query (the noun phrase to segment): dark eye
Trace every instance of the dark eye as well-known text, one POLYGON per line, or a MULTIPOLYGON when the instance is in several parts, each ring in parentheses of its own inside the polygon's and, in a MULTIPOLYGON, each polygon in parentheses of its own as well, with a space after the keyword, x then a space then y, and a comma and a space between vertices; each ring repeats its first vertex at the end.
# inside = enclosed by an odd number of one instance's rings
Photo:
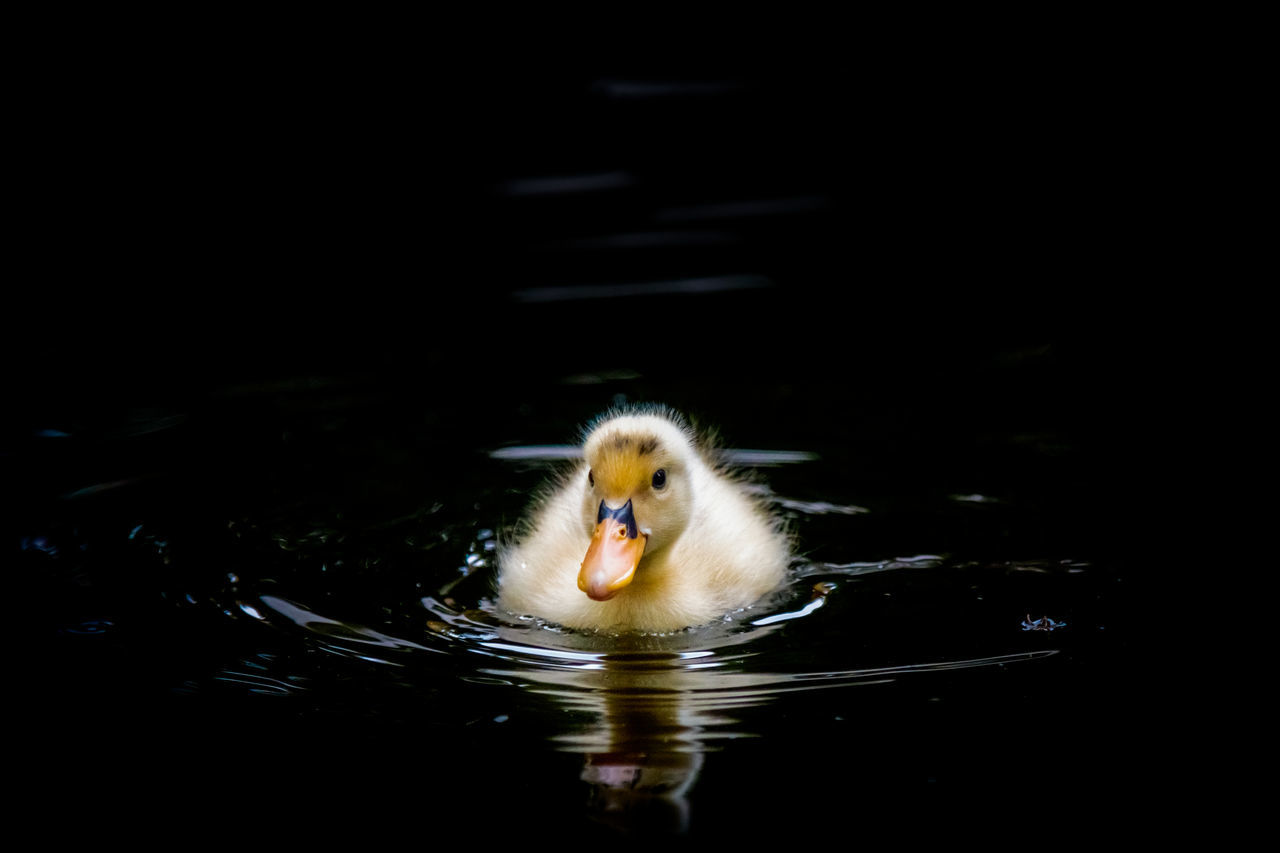
POLYGON ((588 475, 588 481, 590 486, 594 487, 594 480, 593 471, 589 468, 588 475))
POLYGON ((665 469, 659 469, 653 474, 652 481, 652 485, 655 490, 660 490, 666 486, 666 474, 665 469))

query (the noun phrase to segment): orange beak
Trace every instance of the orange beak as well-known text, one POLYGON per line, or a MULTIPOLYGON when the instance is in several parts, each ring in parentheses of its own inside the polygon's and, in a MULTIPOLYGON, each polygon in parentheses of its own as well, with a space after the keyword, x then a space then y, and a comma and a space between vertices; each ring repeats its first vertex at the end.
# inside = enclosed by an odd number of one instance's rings
POLYGON ((608 600, 631 582, 644 551, 648 534, 638 533, 630 501, 623 507, 618 510, 610 510, 602 501, 598 517, 598 522, 578 576, 578 588, 597 601, 608 600))

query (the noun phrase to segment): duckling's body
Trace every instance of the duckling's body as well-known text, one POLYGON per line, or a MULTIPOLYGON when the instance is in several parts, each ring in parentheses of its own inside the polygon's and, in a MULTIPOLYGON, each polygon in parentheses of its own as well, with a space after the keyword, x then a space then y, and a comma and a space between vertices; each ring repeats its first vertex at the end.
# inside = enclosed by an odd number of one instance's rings
POLYGON ((708 461, 681 420, 662 408, 612 412, 596 422, 584 440, 584 460, 542 501, 522 539, 502 555, 498 605, 511 612, 534 615, 569 627, 586 629, 667 631, 704 624, 752 603, 781 584, 789 558, 789 543, 775 521, 734 479, 708 461))

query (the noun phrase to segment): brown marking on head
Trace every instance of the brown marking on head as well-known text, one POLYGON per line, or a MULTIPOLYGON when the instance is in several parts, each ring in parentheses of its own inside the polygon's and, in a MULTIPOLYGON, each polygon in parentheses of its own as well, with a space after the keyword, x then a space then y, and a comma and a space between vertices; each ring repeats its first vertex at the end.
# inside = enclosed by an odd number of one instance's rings
POLYGON ((619 433, 606 436, 588 457, 588 461, 592 468, 595 482, 602 492, 622 498, 648 487, 652 476, 653 463, 642 459, 655 454, 661 446, 658 436, 647 434, 640 435, 619 433))
POLYGON ((657 436, 651 435, 636 436, 620 433, 612 436, 608 445, 615 452, 627 452, 632 451, 637 455, 645 455, 654 453, 659 448, 659 440, 657 436))

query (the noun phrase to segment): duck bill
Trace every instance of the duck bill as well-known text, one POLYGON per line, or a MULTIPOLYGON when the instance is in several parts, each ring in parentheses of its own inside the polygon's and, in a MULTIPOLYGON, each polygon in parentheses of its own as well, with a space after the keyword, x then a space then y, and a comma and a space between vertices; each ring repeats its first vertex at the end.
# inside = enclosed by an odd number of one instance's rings
POLYGON ((621 510, 611 510, 602 502, 598 522, 578 576, 578 587, 595 601, 607 601, 631 582, 644 551, 648 535, 638 532, 629 501, 621 510))

